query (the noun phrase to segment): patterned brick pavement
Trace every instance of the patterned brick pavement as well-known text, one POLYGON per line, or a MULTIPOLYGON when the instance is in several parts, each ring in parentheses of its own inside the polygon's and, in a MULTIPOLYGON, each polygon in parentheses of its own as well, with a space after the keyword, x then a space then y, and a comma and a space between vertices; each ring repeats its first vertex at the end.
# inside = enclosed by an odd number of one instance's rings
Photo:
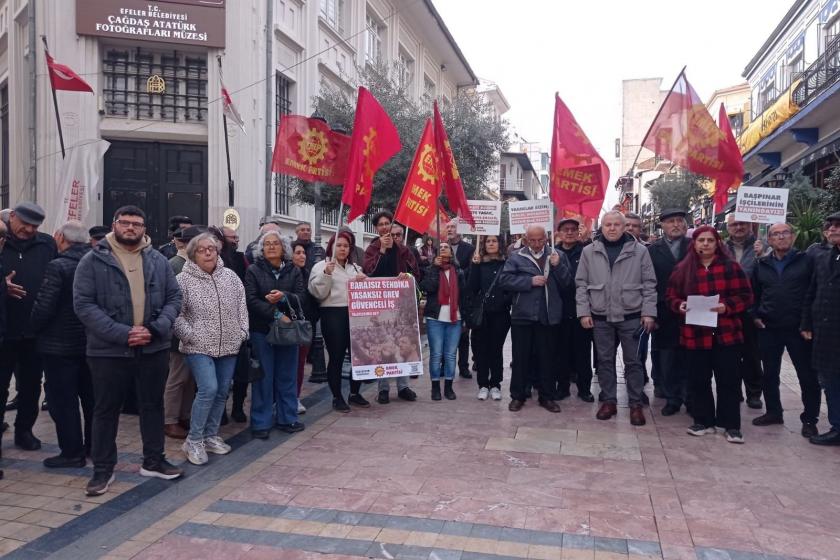
MULTIPOLYGON (((595 406, 572 399, 562 401, 563 413, 553 416, 531 402, 515 416, 506 410, 507 402, 477 402, 475 381, 456 381, 457 402, 431 402, 425 377, 413 382, 421 398, 416 404, 398 401, 345 415, 331 412, 326 387, 307 384, 307 431, 291 436, 275 432, 268 441, 254 441, 234 423, 223 430, 235 451, 202 467, 186 466, 188 476, 174 483, 138 477, 140 447, 136 417, 123 416, 120 437, 120 472, 111 492, 100 498, 85 498, 83 491, 90 470, 48 471, 39 462, 57 451, 52 423, 43 413, 35 433, 45 441, 45 449, 34 454, 13 449, 10 434, 4 435, 4 479, 0 484, 0 552, 11 558, 192 558, 328 560, 367 558, 449 560, 561 559, 582 560, 698 559, 703 560, 840 559, 840 533, 836 530, 840 493, 835 481, 840 465, 838 449, 812 447, 798 433, 798 390, 793 369, 785 362, 782 397, 788 411, 786 426, 755 428, 748 422, 760 412, 743 409, 746 446, 728 445, 720 434, 696 439, 684 433, 690 419, 683 414, 663 419, 656 400, 647 427, 632 428, 626 407, 611 422, 596 421, 595 406)), ((179 442, 168 441, 167 454, 177 462, 184 461, 179 442)))

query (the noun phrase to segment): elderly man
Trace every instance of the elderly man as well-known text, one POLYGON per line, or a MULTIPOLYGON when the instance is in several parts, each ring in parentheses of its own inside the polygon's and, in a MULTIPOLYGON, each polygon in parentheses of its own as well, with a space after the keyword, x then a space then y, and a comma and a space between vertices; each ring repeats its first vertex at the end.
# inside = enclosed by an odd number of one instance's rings
POLYGON ((655 272, 657 283, 657 329, 653 332, 652 357, 655 362, 654 369, 655 396, 659 397, 664 396, 667 401, 661 412, 663 416, 670 416, 678 413, 686 402, 687 380, 682 358, 683 352, 679 344, 680 317, 673 313, 667 304, 665 296, 670 275, 689 250, 691 243, 686 236, 687 228, 686 211, 681 209, 666 209, 661 212, 659 219, 663 234, 661 238, 649 245, 648 250, 655 272))
POLYGON ((780 372, 783 352, 787 350, 798 376, 804 410, 800 417, 802 424, 801 435, 809 438, 818 434, 816 426, 819 414, 821 395, 818 379, 811 366, 811 343, 806 341, 800 336, 799 327, 805 299, 813 271, 812 258, 792 247, 796 238, 792 227, 785 223, 771 225, 768 231, 768 240, 773 252, 759 259, 753 271, 751 280, 755 298, 752 314, 754 324, 758 331, 758 339, 763 369, 763 388, 767 413, 752 420, 753 425, 762 426, 784 423, 782 406, 780 398, 780 372))
MULTIPOLYGON (((742 318, 744 342, 741 347, 740 366, 740 372, 746 392, 746 400, 748 408, 761 409, 762 375, 756 329, 750 317, 745 314, 742 318)), ((729 236, 726 244, 730 252, 741 266, 749 279, 757 262, 756 245, 756 239, 753 233, 753 223, 736 221, 734 214, 729 214, 727 218, 727 229, 729 236)))
POLYGON ((809 441, 814 444, 840 446, 840 288, 840 212, 836 212, 826 218, 826 238, 832 246, 832 250, 819 253, 814 259, 814 271, 804 306, 801 326, 802 336, 807 340, 813 340, 812 355, 812 365, 817 373, 819 381, 825 393, 830 430, 822 434, 811 437, 809 441))
POLYGON ((604 400, 597 413, 597 419, 606 420, 617 414, 617 384, 615 360, 615 338, 619 339, 622 351, 629 404, 631 424, 638 426, 646 424, 643 406, 644 372, 637 354, 640 333, 653 330, 656 314, 656 276, 648 251, 631 235, 625 231, 625 216, 617 211, 610 211, 603 216, 601 230, 602 236, 584 248, 575 278, 577 313, 582 326, 587 329, 593 329, 597 361, 597 373, 604 400))
POLYGON ((553 250, 549 244, 545 229, 537 224, 527 227, 525 238, 526 246, 512 253, 506 262, 498 281, 500 288, 515 293, 511 316, 511 324, 513 364, 510 384, 511 400, 508 409, 513 412, 519 412, 525 404, 528 373, 534 371, 539 381, 539 404, 550 412, 559 413, 556 370, 554 363, 563 315, 562 293, 571 283, 570 267, 566 255, 553 250))
MULTIPOLYGON (((452 250, 454 257, 465 276, 469 270, 472 257, 476 249, 473 245, 463 239, 461 235, 457 233, 458 218, 456 218, 446 223, 446 232, 447 240, 452 250)), ((469 345, 470 331, 465 325, 461 331, 458 348, 457 359, 459 372, 459 376, 466 379, 472 378, 469 360, 469 345)))
POLYGON ((59 253, 46 267, 44 280, 38 292, 31 316, 31 328, 37 336, 37 348, 43 364, 49 413, 55 424, 60 454, 43 460, 44 466, 50 468, 84 467, 91 443, 91 425, 94 402, 90 372, 85 356, 86 339, 84 329, 73 308, 73 282, 78 263, 90 249, 88 230, 79 221, 70 221, 61 226, 54 235, 59 253), (84 417, 79 416, 80 403, 84 417))
POLYGON ((15 446, 25 450, 38 450, 42 443, 31 433, 38 414, 38 402, 40 397, 42 364, 37 352, 36 339, 31 327, 30 318, 35 299, 44 277, 47 265, 55 256, 57 251, 54 238, 37 230, 45 218, 44 210, 33 202, 21 202, 10 213, 5 248, 0 256, 7 286, 7 329, 0 354, 0 402, 6 404, 12 373, 15 372, 18 408, 15 424, 15 446))
POLYGON ((164 453, 164 412, 163 399, 173 324, 180 311, 182 295, 174 274, 165 257, 153 248, 146 234, 146 213, 134 206, 123 206, 114 213, 113 231, 80 261, 75 275, 73 295, 74 309, 86 332, 86 353, 93 383, 95 403, 91 455, 94 465, 94 473, 87 486, 87 494, 91 496, 104 494, 114 480, 114 471, 117 461, 116 441, 121 407, 130 386, 136 387, 143 449, 143 461, 139 472, 141 476, 171 479, 181 476, 183 471, 166 461, 164 453))
POLYGON ((305 269, 310 272, 314 264, 324 259, 326 255, 324 248, 314 243, 311 238, 312 234, 312 225, 308 222, 300 222, 295 228, 296 240, 302 244, 306 253, 306 260, 305 269))

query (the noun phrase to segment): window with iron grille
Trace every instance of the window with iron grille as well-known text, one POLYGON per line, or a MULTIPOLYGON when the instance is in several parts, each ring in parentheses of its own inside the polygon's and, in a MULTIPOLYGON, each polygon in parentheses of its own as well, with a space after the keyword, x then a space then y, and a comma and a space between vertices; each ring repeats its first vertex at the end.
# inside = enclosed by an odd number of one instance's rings
POLYGON ((163 120, 175 122, 205 122, 207 115, 207 66, 206 55, 185 53, 176 51, 163 52, 140 49, 113 49, 106 49, 103 61, 105 112, 108 116, 132 118, 143 120, 163 120), (158 93, 150 92, 150 78, 158 77, 163 80, 164 89, 158 93))
POLYGON ((5 83, 0 90, 0 208, 9 208, 9 166, 10 162, 9 149, 9 122, 8 99, 8 88, 5 83))
MULTIPOLYGON (((287 77, 280 73, 276 73, 276 98, 275 102, 276 108, 275 122, 279 124, 281 116, 290 114, 292 109, 291 105, 292 83, 287 77)), ((290 176, 283 174, 274 174, 275 196, 275 213, 289 215, 291 197, 290 176)))

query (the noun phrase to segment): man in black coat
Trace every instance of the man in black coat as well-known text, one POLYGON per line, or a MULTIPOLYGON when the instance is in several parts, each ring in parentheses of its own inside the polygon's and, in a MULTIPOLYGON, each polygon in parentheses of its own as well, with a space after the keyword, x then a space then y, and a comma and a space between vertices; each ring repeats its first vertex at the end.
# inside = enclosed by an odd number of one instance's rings
POLYGON ((679 317, 671 311, 666 302, 665 295, 670 276, 676 266, 684 257, 690 246, 690 240, 686 238, 687 226, 686 218, 687 212, 681 209, 666 209, 660 214, 659 218, 663 233, 662 237, 648 247, 657 280, 657 326, 653 333, 652 358, 658 362, 656 369, 661 377, 658 381, 662 387, 655 386, 655 394, 664 396, 668 401, 661 411, 665 417, 678 413, 682 405, 686 403, 686 369, 681 358, 682 352, 679 343, 679 317))
POLYGON ((307 272, 311 272, 313 266, 318 262, 325 259, 326 254, 324 248, 314 243, 311 238, 312 234, 312 225, 308 222, 301 222, 295 228, 296 240, 304 246, 307 257, 305 268, 307 272))
MULTIPOLYGON (((453 254, 458 262, 461 270, 468 271, 472 257, 475 251, 475 247, 471 244, 463 239, 461 235, 457 233, 457 229, 458 219, 456 218, 447 223, 446 227, 447 241, 452 249, 453 254)), ((467 379, 472 378, 469 360, 469 328, 463 327, 461 333, 458 348, 458 365, 460 377, 467 379)))
POLYGON ((193 223, 192 219, 187 216, 181 216, 179 215, 170 217, 168 226, 169 242, 159 247, 158 250, 168 259, 170 259, 176 255, 178 250, 175 244, 173 237, 177 231, 189 228, 193 223))
POLYGON ((7 401, 12 374, 15 374, 18 406, 15 424, 15 446, 30 451, 40 449, 42 443, 31 433, 38 415, 41 386, 42 364, 36 349, 36 340, 30 324, 31 311, 44 276, 47 265, 56 255, 56 244, 52 237, 37 231, 46 216, 41 206, 31 202, 22 202, 13 209, 9 217, 9 228, 4 249, 0 257, 4 271, 6 283, 7 329, 0 354, 0 402, 4 408, 7 401))
POLYGON ((753 425, 762 426, 784 423, 782 403, 780 397, 780 374, 783 352, 787 350, 798 377, 804 410, 800 417, 802 424, 801 435, 809 438, 818 434, 816 425, 819 417, 821 394, 818 379, 811 365, 811 343, 801 337, 799 329, 803 306, 813 271, 812 258, 792 247, 796 238, 792 227, 785 223, 771 225, 768 231, 768 241, 773 250, 769 255, 759 258, 753 270, 751 282, 755 296, 754 305, 751 313, 753 322, 758 332, 758 341, 763 370, 763 390, 767 413, 753 419, 753 425))
POLYGON ((33 307, 31 318, 31 329, 37 336, 37 348, 43 363, 49 413, 55 424, 60 454, 43 460, 43 465, 50 468, 84 467, 91 443, 91 425, 94 400, 90 373, 85 356, 86 339, 84 329, 73 309, 73 283, 76 269, 81 258, 91 250, 88 233, 84 225, 79 222, 67 222, 55 233, 55 240, 60 254, 47 265, 44 278, 33 307), (80 401, 84 417, 83 425, 79 410, 80 401))
POLYGON ((803 310, 803 315, 800 329, 804 338, 813 341, 812 356, 812 363, 825 394, 828 411, 828 419, 831 429, 824 433, 810 438, 811 444, 840 446, 840 288, 840 217, 840 211, 825 218, 828 226, 826 238, 834 247, 829 251, 821 252, 814 260, 814 271, 803 310))

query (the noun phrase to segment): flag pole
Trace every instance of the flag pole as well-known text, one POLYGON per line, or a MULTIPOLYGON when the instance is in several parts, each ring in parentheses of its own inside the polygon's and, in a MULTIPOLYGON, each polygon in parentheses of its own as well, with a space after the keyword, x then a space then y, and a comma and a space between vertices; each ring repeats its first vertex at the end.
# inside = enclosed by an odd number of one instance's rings
POLYGON ((668 94, 661 104, 659 109, 657 112, 641 142, 632 166, 628 172, 628 174, 632 175, 642 150, 647 139, 653 127, 661 113, 668 98, 679 80, 683 75, 687 66, 684 66, 678 75, 670 89, 668 94))
MULTIPOLYGON (((228 207, 234 207, 234 182, 232 178, 229 145, 229 141, 227 121, 226 116, 223 111, 222 119, 223 117, 223 127, 225 147, 228 181, 228 207)), ((220 79, 221 81, 222 67, 221 55, 217 55, 217 63, 218 61, 220 79)))
MULTIPOLYGON (((336 232, 336 240, 339 231, 343 225, 343 217, 344 203, 345 202, 341 201, 338 213, 337 227, 336 232)), ((333 243, 332 254, 328 255, 331 260, 334 256, 335 250, 335 243, 333 243)))
MULTIPOLYGON (((63 136, 63 133, 57 99, 56 91, 53 85, 51 74, 48 63, 48 75, 50 83, 54 108, 58 130, 59 137, 62 156, 63 160, 66 156, 65 147, 63 136)), ((46 36, 41 34, 41 38, 43 42, 45 51, 45 56, 47 56, 49 52, 46 36)))

